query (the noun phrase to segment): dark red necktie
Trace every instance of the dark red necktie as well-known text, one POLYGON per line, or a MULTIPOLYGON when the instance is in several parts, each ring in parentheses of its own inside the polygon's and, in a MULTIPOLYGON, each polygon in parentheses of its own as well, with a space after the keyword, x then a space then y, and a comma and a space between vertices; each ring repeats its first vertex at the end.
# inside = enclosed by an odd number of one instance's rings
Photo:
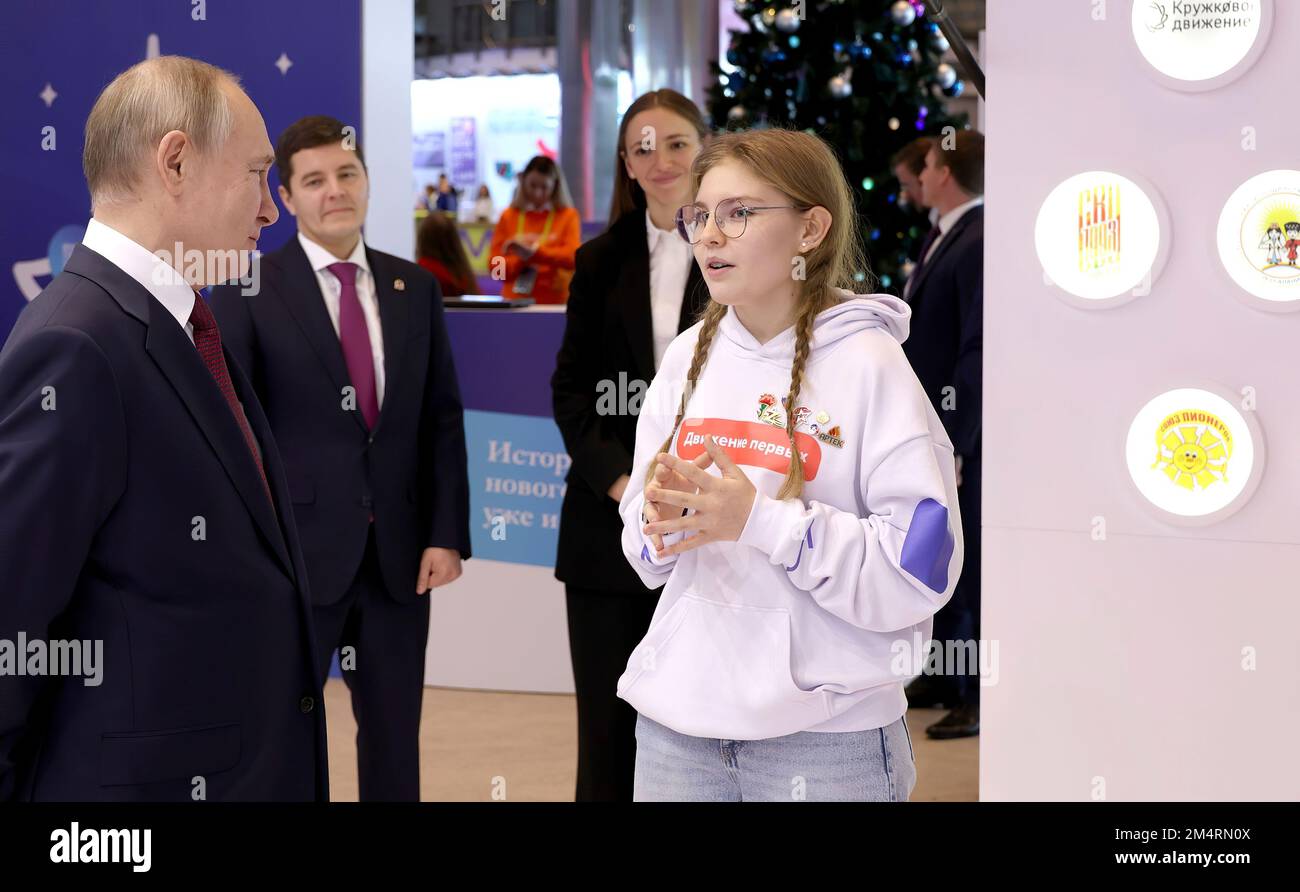
POLYGON ((350 262, 336 262, 326 267, 340 282, 339 333, 342 349, 351 382, 355 388, 357 404, 368 428, 373 430, 379 415, 374 358, 366 321, 356 290, 357 265, 350 262))
POLYGON ((253 434, 236 396, 224 358, 219 331, 216 321, 204 298, 196 294, 193 309, 189 320, 194 329, 194 342, 198 352, 228 405, 242 433, 260 475, 269 501, 274 505, 269 485, 253 434))

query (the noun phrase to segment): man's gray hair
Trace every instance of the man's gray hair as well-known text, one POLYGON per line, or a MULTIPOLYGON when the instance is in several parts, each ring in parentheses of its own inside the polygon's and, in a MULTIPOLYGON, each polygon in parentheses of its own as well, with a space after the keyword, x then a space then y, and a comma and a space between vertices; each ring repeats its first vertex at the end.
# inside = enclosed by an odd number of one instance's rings
POLYGON ((144 60, 121 73, 101 92, 86 121, 83 166, 93 205, 131 199, 146 160, 153 156, 163 135, 173 130, 184 132, 201 154, 222 147, 233 129, 233 115, 223 83, 238 87, 239 79, 229 72, 199 60, 173 55, 144 60))

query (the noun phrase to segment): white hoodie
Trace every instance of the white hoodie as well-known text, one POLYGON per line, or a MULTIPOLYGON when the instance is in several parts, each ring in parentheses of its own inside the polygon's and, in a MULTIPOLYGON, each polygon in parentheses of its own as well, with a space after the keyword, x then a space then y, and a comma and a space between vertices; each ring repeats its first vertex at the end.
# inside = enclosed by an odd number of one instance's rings
MULTIPOLYGON (((666 584, 648 631, 618 682, 618 694, 642 714, 683 734, 724 739, 763 739, 804 731, 858 731, 889 725, 907 710, 902 686, 920 671, 935 612, 949 600, 961 569, 962 543, 952 445, 901 349, 911 312, 901 300, 885 295, 855 296, 845 291, 844 300, 817 316, 796 413, 796 438, 806 463, 802 498, 775 500, 789 462, 782 401, 788 394, 795 339, 793 327, 760 345, 729 309, 722 320, 671 451, 686 460, 701 454, 703 435, 714 435, 758 490, 739 542, 715 542, 659 561, 642 530, 643 482, 649 464, 671 430, 701 324, 684 331, 668 348, 639 412, 632 477, 620 504, 625 554, 648 588, 666 584)), ((679 533, 664 537, 665 546, 681 539, 679 533)))

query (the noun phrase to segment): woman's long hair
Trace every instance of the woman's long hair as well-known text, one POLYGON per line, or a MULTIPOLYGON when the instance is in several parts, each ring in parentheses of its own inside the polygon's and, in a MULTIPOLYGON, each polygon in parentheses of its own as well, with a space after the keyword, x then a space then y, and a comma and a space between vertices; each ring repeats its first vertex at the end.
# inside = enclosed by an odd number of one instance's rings
MULTIPOLYGON (((785 426, 792 453, 791 464, 776 498, 782 499, 801 495, 804 481, 803 463, 796 443, 793 419, 810 350, 813 324, 819 313, 842 300, 837 289, 863 287, 854 277, 860 270, 870 282, 871 276, 864 253, 853 196, 835 153, 827 143, 812 133, 782 129, 767 129, 725 133, 715 137, 697 157, 692 168, 692 192, 698 192, 700 181, 711 168, 724 161, 742 162, 756 177, 782 192, 793 204, 803 208, 824 207, 833 219, 824 240, 805 255, 805 274, 799 292, 795 323, 796 341, 788 394, 785 400, 785 426)), ((728 307, 711 299, 706 308, 673 428, 660 450, 667 453, 685 416, 689 395, 693 393, 706 363, 711 344, 728 307)), ((655 469, 652 461, 645 478, 648 485, 655 469)))
POLYGON ((416 257, 436 260, 443 264, 455 279, 462 283, 466 294, 475 289, 475 279, 469 259, 462 244, 458 228, 453 220, 446 213, 434 210, 422 222, 417 233, 416 257))

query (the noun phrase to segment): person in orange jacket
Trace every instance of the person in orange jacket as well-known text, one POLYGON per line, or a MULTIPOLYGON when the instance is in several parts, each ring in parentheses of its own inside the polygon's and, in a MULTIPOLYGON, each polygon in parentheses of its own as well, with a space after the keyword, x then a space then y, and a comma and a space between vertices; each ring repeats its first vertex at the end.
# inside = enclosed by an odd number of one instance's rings
POLYGON ((510 206, 503 213, 494 230, 489 268, 494 273, 504 264, 503 296, 507 298, 532 297, 538 304, 558 304, 566 302, 577 250, 581 241, 579 212, 574 208, 558 164, 548 157, 537 156, 531 159, 519 177, 519 183, 510 206))

